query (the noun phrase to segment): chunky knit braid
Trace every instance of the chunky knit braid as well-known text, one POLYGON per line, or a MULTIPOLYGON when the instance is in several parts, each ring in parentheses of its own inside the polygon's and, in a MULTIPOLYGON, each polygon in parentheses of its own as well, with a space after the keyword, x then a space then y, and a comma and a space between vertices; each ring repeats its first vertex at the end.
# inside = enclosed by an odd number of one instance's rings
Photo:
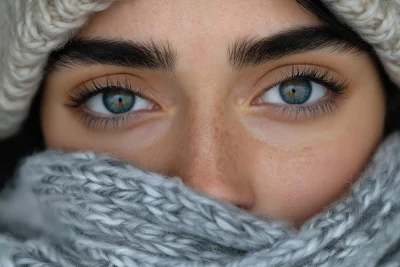
POLYGON ((14 133, 18 129, 20 121, 27 116, 28 108, 36 92, 43 77, 43 69, 50 52, 60 47, 76 34, 77 30, 85 24, 92 13, 104 10, 111 4, 112 0, 1 0, 10 2, 7 9, 4 5, 0 10, 0 16, 5 18, 4 25, 0 27, 1 46, 0 57, 0 137, 14 133))
MULTIPOLYGON (((22 121, 26 118, 29 107, 43 77, 43 69, 48 55, 54 50, 58 49, 73 36, 88 20, 93 13, 106 9, 114 1, 110 0, 1 0, 0 6, 0 139, 4 138, 13 134, 18 130, 22 121), (9 18, 4 20, 2 27, 1 18, 9 18), (3 6, 8 2, 8 8, 3 6)), ((340 17, 357 31, 365 41, 369 42, 375 48, 392 80, 400 86, 400 0, 322 0, 340 17)))
POLYGON ((386 70, 393 80, 400 86, 400 0, 324 0, 325 4, 336 12, 336 14, 355 30, 357 31, 364 40, 372 45, 380 58, 386 70))
POLYGON ((57 151, 47 151, 28 158, 19 170, 14 186, 3 197, 9 208, 5 217, 5 205, 0 202, 0 225, 9 225, 10 232, 15 232, 23 226, 42 233, 40 238, 25 235, 25 242, 0 239, 0 248, 7 252, 0 259, 0 266, 206 266, 355 266, 400 266, 400 260, 382 256, 399 240, 400 210, 400 134, 394 134, 380 148, 359 180, 351 186, 350 192, 297 230, 287 224, 270 219, 265 221, 252 216, 232 206, 209 198, 184 186, 178 178, 166 178, 156 174, 142 171, 130 165, 107 156, 93 153, 77 153, 67 154, 57 151), (10 212, 10 208, 28 215, 37 225, 26 225, 27 221, 10 212))

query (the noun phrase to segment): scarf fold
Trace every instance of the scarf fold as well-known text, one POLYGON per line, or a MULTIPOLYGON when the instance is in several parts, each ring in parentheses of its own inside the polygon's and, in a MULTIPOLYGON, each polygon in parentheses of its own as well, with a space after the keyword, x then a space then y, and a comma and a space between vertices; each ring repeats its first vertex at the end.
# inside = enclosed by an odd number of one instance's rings
POLYGON ((208 197, 185 186, 179 178, 170 178, 141 170, 129 164, 106 155, 89 152, 72 153, 50 150, 27 157, 21 164, 12 183, 0 196, 0 233, 0 266, 160 266, 310 266, 363 266, 400 267, 400 258, 397 254, 400 248, 400 132, 392 135, 382 144, 358 179, 345 195, 305 223, 299 230, 289 224, 271 219, 261 220, 232 205, 208 197))

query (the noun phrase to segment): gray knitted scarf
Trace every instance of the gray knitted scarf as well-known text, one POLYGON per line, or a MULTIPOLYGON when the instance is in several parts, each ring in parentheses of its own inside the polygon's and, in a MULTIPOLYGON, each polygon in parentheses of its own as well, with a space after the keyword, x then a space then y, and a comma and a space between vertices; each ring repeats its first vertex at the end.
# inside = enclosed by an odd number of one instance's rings
POLYGON ((179 178, 166 178, 156 174, 143 171, 109 156, 92 153, 65 153, 58 151, 47 151, 28 157, 19 168, 13 183, 1 195, 0 208, 0 266, 97 266, 272 266, 327 266, 400 267, 400 258, 398 253, 400 234, 400 133, 391 136, 381 145, 357 181, 351 187, 347 194, 305 223, 299 230, 288 224, 271 219, 260 219, 228 204, 211 199, 183 185, 179 178))

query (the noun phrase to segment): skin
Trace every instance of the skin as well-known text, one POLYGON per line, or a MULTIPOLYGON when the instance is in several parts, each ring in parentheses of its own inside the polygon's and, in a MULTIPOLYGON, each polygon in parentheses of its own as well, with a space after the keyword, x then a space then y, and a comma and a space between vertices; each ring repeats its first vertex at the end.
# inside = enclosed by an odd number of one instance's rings
POLYGON ((294 55, 237 71, 229 68, 227 50, 229 45, 239 37, 248 36, 265 37, 294 26, 319 25, 320 21, 302 8, 293 0, 209 1, 191 1, 189 6, 186 0, 163 1, 149 0, 117 1, 110 9, 95 15, 80 33, 80 37, 104 37, 140 41, 169 42, 177 54, 175 74, 159 71, 104 65, 79 66, 50 74, 45 84, 41 115, 46 146, 71 150, 88 150, 111 153, 117 157, 128 160, 141 168, 171 176, 178 176, 189 186, 210 196, 236 205, 257 216, 288 220, 299 226, 342 195, 355 180, 382 138, 385 113, 384 91, 378 73, 368 54, 351 52, 341 53, 326 49, 294 55), (304 115, 297 118, 284 113, 270 105, 254 102, 266 89, 281 78, 282 73, 293 65, 317 66, 329 70, 329 75, 348 82, 345 94, 335 100, 337 108, 331 113, 321 113, 315 116, 304 115), (115 80, 128 79, 133 87, 141 87, 143 94, 157 104, 157 108, 139 112, 137 116, 130 116, 127 123, 117 128, 111 127, 96 129, 86 127, 81 118, 86 108, 72 109, 65 106, 71 93, 83 84, 90 84, 91 78, 100 83, 108 79, 115 80))

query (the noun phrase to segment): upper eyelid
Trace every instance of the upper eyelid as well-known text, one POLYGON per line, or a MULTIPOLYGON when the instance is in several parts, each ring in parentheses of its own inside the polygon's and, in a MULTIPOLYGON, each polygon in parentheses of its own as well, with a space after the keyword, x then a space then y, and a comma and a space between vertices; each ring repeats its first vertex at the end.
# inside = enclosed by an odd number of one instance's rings
POLYGON ((131 83, 126 79, 124 83, 118 82, 113 82, 107 77, 106 84, 101 83, 96 81, 96 79, 93 79, 77 87, 72 92, 68 93, 68 98, 72 104, 68 103, 64 105, 70 107, 75 107, 79 106, 92 97, 102 92, 102 90, 106 90, 111 87, 117 87, 125 89, 130 91, 137 96, 145 99, 151 101, 153 101, 144 95, 143 92, 144 89, 140 87, 132 87, 131 83), (87 85, 88 82, 92 85, 87 85))
POLYGON ((349 84, 348 77, 341 77, 341 75, 325 67, 318 66, 314 65, 297 64, 293 65, 283 66, 284 70, 281 71, 279 75, 280 77, 273 83, 269 85, 265 90, 268 90, 280 84, 281 83, 297 77, 305 76, 306 78, 314 75, 318 79, 311 79, 316 82, 322 82, 320 81, 322 78, 326 78, 322 80, 329 81, 324 85, 330 85, 328 84, 336 83, 342 87, 348 87, 349 84), (290 70, 287 70, 288 67, 290 67, 290 70))
MULTIPOLYGON (((111 79, 108 76, 105 83, 96 82, 96 78, 89 81, 92 85, 94 85, 98 87, 104 87, 112 85, 119 85, 126 88, 128 90, 132 90, 132 87, 128 80, 125 79, 125 83, 121 83, 120 80, 116 82, 111 79)), ((299 64, 289 66, 293 69, 293 68, 297 67, 297 73, 303 73, 311 72, 311 70, 323 70, 321 71, 327 73, 327 68, 322 67, 318 66, 314 66, 299 64), (299 71, 302 67, 303 71, 299 71)), ((328 110, 329 112, 333 112, 333 110, 334 103, 332 100, 329 105, 324 106, 319 103, 312 105, 315 105, 317 110, 323 110, 321 109, 328 110)), ((296 112, 294 108, 291 109, 285 108, 284 111, 290 115, 296 114, 296 118, 299 117, 300 113, 304 111, 298 110, 296 112)), ((87 114, 86 115, 88 119, 90 115, 91 116, 90 121, 97 120, 100 124, 100 120, 101 120, 105 118, 101 118, 87 114)), ((283 80, 281 82, 290 77, 286 71, 286 75, 282 75, 282 72, 281 75, 283 80)), ((307 107, 302 110, 310 112, 311 108, 307 107)), ((77 87, 82 89, 82 86, 87 86, 88 82, 80 86, 77 87)), ((119 118, 121 118, 129 115, 119 115, 118 119, 119 118)), ((316 112, 312 116, 317 117, 316 112)), ((123 122, 125 122, 129 119, 124 119, 123 122)), ((98 90, 97 91, 92 89, 95 94, 98 90)), ((106 120, 110 120, 110 118, 106 118, 106 120)))
MULTIPOLYGON (((138 96, 145 99, 153 102, 159 105, 158 101, 154 101, 154 96, 152 97, 145 93, 148 85, 142 87, 137 85, 143 82, 135 83, 131 83, 129 76, 131 74, 124 74, 122 73, 113 78, 114 74, 109 74, 106 76, 102 76, 100 78, 94 78, 81 84, 69 93, 69 100, 74 104, 66 104, 66 106, 70 106, 77 107, 92 96, 99 93, 98 89, 113 86, 124 88, 131 91, 138 96), (81 99, 83 95, 87 95, 86 99, 81 99), (89 91, 93 94, 88 94, 89 91)), ((324 66, 305 64, 297 64, 289 65, 290 64, 275 68, 271 72, 284 68, 284 69, 280 71, 279 76, 273 83, 269 83, 268 86, 263 86, 263 91, 270 89, 275 86, 294 77, 292 73, 303 74, 317 73, 320 76, 324 76, 329 77, 329 80, 335 81, 343 87, 348 85, 347 78, 336 78, 336 76, 340 76, 340 74, 334 74, 337 72, 331 70, 324 66)), ((319 82, 319 80, 315 80, 313 81, 319 82)), ((331 85, 326 83, 323 85, 331 85)), ((139 77, 135 76, 133 77, 137 78, 139 77)))

